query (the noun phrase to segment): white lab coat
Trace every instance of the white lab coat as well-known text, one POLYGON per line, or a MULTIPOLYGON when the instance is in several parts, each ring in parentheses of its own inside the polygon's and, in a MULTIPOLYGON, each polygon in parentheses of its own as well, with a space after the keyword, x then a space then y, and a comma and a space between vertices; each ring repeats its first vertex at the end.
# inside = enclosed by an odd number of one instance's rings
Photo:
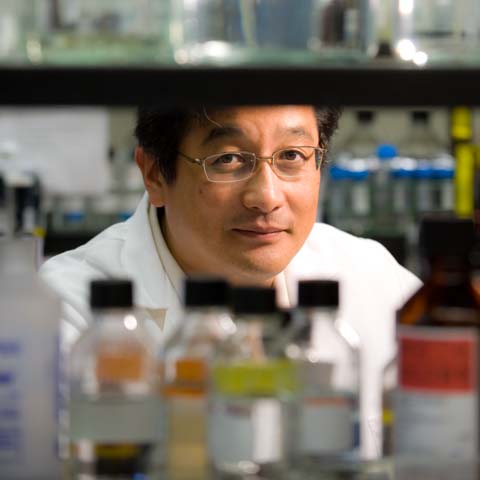
MULTIPOLYGON (((362 416, 364 452, 372 457, 379 448, 374 434, 378 427, 380 398, 378 389, 381 369, 394 353, 394 317, 396 309, 420 286, 420 281, 411 273, 401 267, 383 246, 371 240, 358 238, 325 224, 315 224, 304 245, 284 271, 290 299, 295 299, 296 285, 299 278, 314 278, 337 279, 341 285, 341 294, 339 315, 340 321, 348 323, 359 335, 362 347, 362 381, 364 385, 362 416)), ((164 340, 169 338, 181 322, 182 313, 180 300, 167 275, 158 255, 148 218, 148 198, 145 194, 133 216, 125 222, 114 225, 107 229, 83 246, 52 258, 43 265, 40 271, 43 278, 60 296, 64 302, 65 310, 63 326, 67 344, 71 342, 79 332, 87 326, 90 319, 88 304, 89 281, 93 278, 120 277, 130 277, 134 281, 136 289, 135 300, 143 313, 157 321, 161 328, 164 340)))

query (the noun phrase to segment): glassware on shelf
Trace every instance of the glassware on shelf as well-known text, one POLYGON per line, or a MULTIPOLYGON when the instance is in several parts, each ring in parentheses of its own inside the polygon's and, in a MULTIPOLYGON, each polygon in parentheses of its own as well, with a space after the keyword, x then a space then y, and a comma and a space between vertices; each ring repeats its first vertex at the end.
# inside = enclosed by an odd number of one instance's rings
POLYGON ((73 346, 69 359, 69 431, 72 478, 130 478, 157 478, 163 469, 163 438, 162 410, 159 392, 158 331, 152 323, 136 315, 133 303, 133 286, 131 281, 126 279, 104 279, 91 281, 90 299, 93 321, 73 346))
POLYGON ((184 287, 185 316, 181 326, 166 344, 163 353, 163 383, 161 388, 165 407, 165 417, 167 437, 166 450, 166 473, 168 477, 183 480, 194 478, 204 478, 208 468, 207 458, 208 432, 207 406, 209 382, 208 377, 211 363, 218 348, 236 330, 228 311, 228 301, 229 291, 226 282, 218 278, 197 276, 186 279, 184 287))
POLYGON ((301 280, 298 285, 298 310, 296 314, 296 333, 286 349, 287 355, 295 362, 300 380, 300 394, 297 425, 293 434, 292 451, 294 470, 308 478, 308 474, 317 475, 328 472, 342 476, 359 468, 360 435, 359 418, 360 390, 360 344, 357 334, 349 327, 338 323, 338 311, 340 298, 340 286, 338 281, 330 280, 301 280))
POLYGON ((394 48, 398 56, 402 59, 420 65, 424 65, 428 62, 461 62, 466 63, 478 61, 478 55, 480 44, 478 35, 480 30, 479 22, 480 6, 476 0, 396 0, 394 11, 394 48))
POLYGON ((109 63, 134 64, 141 64, 149 61, 164 60, 168 57, 168 2, 151 0, 48 0, 41 1, 48 14, 47 21, 36 21, 36 28, 29 36, 27 43, 27 52, 29 60, 35 63, 76 64, 89 65, 109 63))
POLYGON ((298 0, 294 2, 290 0, 226 0, 222 2, 215 0, 206 0, 198 2, 171 0, 171 37, 175 61, 180 64, 197 63, 236 64, 244 61, 264 63, 307 62, 318 57, 335 61, 363 57, 366 50, 367 36, 366 20, 368 9, 368 2, 364 0, 298 0))
MULTIPOLYGON (((393 446, 393 451, 397 459, 425 460, 429 468, 422 477, 442 480, 452 478, 473 479, 478 477, 478 446, 479 442, 477 373, 478 369, 478 335, 480 304, 471 279, 471 254, 474 243, 474 226, 473 221, 442 216, 424 218, 420 226, 419 246, 424 260, 424 284, 397 312, 398 375, 393 397, 393 446)), ((401 479, 414 478, 413 472, 405 470, 394 477, 401 479)))
POLYGON ((231 479, 262 478, 290 478, 288 471, 295 416, 298 381, 295 365, 285 356, 284 345, 279 334, 284 315, 276 309, 275 290, 267 287, 234 287, 232 291, 232 306, 234 314, 235 330, 228 341, 219 346, 212 365, 209 401, 209 427, 208 444, 213 478, 231 479))

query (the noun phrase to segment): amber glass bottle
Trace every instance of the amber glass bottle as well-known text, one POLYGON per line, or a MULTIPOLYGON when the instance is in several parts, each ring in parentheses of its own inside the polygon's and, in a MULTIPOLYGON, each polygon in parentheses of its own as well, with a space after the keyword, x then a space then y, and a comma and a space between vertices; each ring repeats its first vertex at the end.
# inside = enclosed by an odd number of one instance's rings
POLYGON ((398 366, 397 386, 394 397, 394 451, 396 455, 432 456, 467 460, 476 458, 479 450, 478 403, 479 347, 480 307, 471 282, 470 254, 474 239, 474 226, 470 220, 443 217, 425 219, 420 226, 420 247, 425 263, 424 285, 415 293, 399 311, 397 316, 398 366))

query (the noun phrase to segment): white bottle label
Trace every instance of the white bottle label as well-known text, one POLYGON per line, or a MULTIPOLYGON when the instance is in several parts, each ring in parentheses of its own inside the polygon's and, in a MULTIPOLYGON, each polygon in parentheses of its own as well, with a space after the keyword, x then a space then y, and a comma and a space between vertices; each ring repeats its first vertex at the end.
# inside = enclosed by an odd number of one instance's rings
POLYGON ((224 398, 220 398, 214 400, 210 406, 209 427, 209 436, 210 450, 213 461, 218 464, 224 464, 240 462, 270 463, 282 460, 286 452, 284 443, 285 435, 285 424, 287 417, 285 406, 277 399, 261 399, 257 400, 224 398))
POLYGON ((355 429, 352 403, 348 397, 344 396, 319 396, 317 397, 308 397, 303 400, 303 407, 300 414, 301 443, 300 448, 301 452, 307 454, 329 454, 346 452, 354 449, 354 431, 355 429))
POLYGON ((398 331, 399 359, 398 388, 395 394, 395 429, 394 446, 396 454, 451 456, 463 459, 475 458, 478 451, 478 401, 477 396, 478 380, 478 332, 472 328, 402 327, 398 331))

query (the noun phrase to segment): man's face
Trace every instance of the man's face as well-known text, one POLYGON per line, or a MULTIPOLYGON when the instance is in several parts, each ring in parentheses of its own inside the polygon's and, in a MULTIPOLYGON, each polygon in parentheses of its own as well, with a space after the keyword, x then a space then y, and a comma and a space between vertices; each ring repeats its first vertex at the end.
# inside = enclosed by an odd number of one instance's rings
MULTIPOLYGON (((165 213, 162 228, 169 248, 182 269, 188 274, 203 273, 221 275, 235 284, 271 285, 275 276, 284 269, 303 244, 315 221, 321 172, 313 167, 310 174, 297 178, 279 178, 268 162, 258 161, 253 175, 247 179, 231 183, 213 183, 208 181, 202 168, 178 156, 177 161, 177 178, 171 185, 162 182, 163 202, 165 213)), ((314 109, 308 106, 271 106, 225 108, 209 115, 209 121, 194 123, 181 143, 179 150, 190 157, 201 158, 221 152, 242 151, 255 152, 258 156, 269 157, 277 150, 292 146, 318 146, 319 141, 314 109)))

